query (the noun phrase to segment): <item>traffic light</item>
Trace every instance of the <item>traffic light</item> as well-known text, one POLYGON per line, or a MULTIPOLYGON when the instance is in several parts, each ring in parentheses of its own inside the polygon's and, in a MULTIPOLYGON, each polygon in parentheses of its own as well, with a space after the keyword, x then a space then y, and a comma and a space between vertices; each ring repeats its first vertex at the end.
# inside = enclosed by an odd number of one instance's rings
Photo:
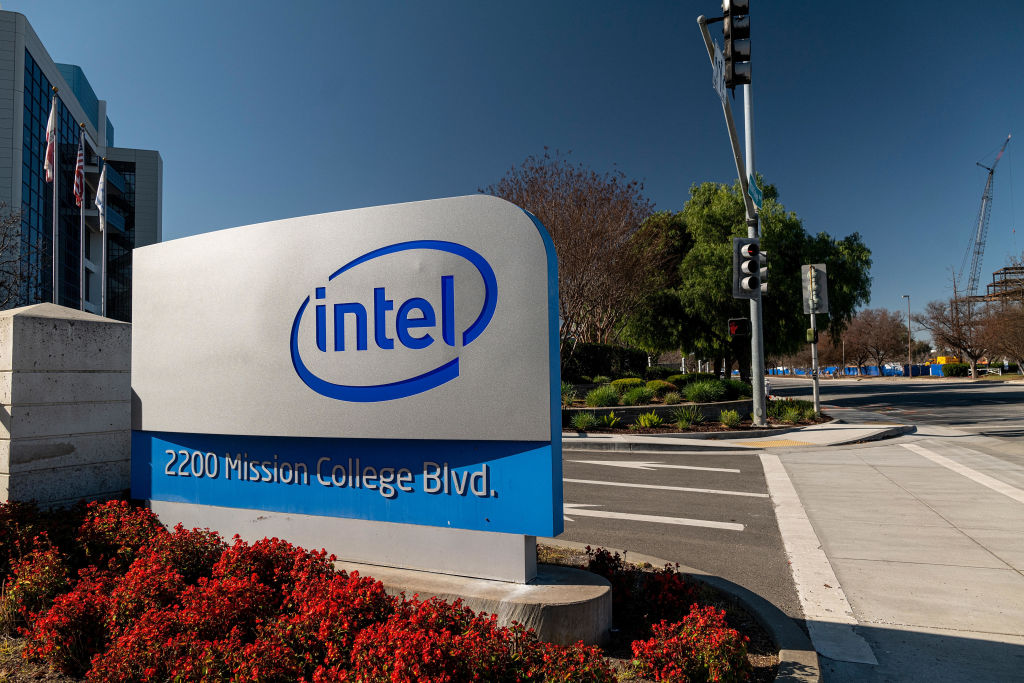
POLYGON ((722 8, 724 17, 723 32, 725 47, 724 53, 725 69, 725 85, 730 88, 751 83, 749 0, 722 0, 722 8))
POLYGON ((759 247, 759 238, 743 238, 735 237, 733 241, 733 298, 758 299, 761 291, 760 280, 762 259, 759 247))
POLYGON ((828 299, 827 274, 825 264, 806 264, 801 267, 803 310, 804 314, 813 314, 828 313, 829 309, 828 299))
POLYGON ((762 250, 759 254, 759 261, 760 267, 759 271, 760 287, 761 293, 764 294, 768 292, 768 286, 767 279, 768 275, 767 258, 767 252, 762 250))
POLYGON ((733 319, 728 319, 728 325, 729 335, 733 337, 745 337, 750 336, 752 332, 751 323, 748 318, 737 318, 733 319))

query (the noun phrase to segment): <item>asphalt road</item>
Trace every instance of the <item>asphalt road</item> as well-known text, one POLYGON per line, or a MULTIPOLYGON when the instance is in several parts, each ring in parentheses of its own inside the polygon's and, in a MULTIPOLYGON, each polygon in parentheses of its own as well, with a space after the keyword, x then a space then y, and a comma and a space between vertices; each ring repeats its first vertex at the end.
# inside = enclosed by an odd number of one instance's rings
POLYGON ((802 616, 757 452, 724 450, 701 452, 612 453, 604 451, 563 453, 564 496, 566 504, 565 532, 559 538, 652 555, 714 574, 743 586, 767 598, 794 618, 802 616), (579 461, 642 463, 648 463, 649 470, 579 461))
MULTIPOLYGON (((819 385, 823 411, 850 421, 883 421, 949 427, 968 434, 989 438, 988 447, 993 455, 1007 456, 1024 465, 1024 455, 1024 382, 996 382, 961 380, 905 380, 901 378, 820 380, 819 385)), ((773 395, 810 399, 813 394, 809 380, 772 378, 773 395)))
MULTIPOLYGON (((757 451, 706 450, 687 452, 617 453, 603 452, 566 452, 562 458, 567 521, 561 538, 652 555, 712 573, 741 585, 768 599, 793 618, 803 618, 757 451), (661 468, 637 469, 585 463, 580 460, 646 462, 694 469, 661 468), (677 521, 681 519, 716 523, 717 527, 677 521), (723 472, 699 468, 735 470, 723 472)), ((825 411, 850 422, 912 423, 924 437, 928 432, 963 435, 971 448, 1020 466, 1024 463, 1024 385, 961 381, 884 379, 821 380, 821 399, 825 411)), ((808 380, 772 378, 773 395, 810 399, 812 390, 808 380)), ((800 453, 809 458, 827 457, 830 449, 771 449, 771 454, 800 453)), ((867 444, 843 448, 862 449, 866 455, 883 444, 867 444)))

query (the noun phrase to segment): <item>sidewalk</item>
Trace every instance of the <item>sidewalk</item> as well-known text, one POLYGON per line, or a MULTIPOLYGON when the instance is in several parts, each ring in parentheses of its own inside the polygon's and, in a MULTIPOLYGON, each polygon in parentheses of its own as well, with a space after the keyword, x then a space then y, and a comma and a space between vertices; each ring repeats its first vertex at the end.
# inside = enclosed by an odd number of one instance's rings
MULTIPOLYGON (((1019 680, 1024 666, 1024 465, 981 452, 983 442, 953 429, 923 428, 915 437, 862 449, 790 451, 778 457, 812 531, 812 547, 789 552, 795 578, 826 681, 1019 680), (809 609, 803 595, 821 589, 822 581, 801 581, 799 566, 814 551, 822 552, 837 582, 823 582, 846 600, 847 612, 809 609), (818 642, 815 631, 839 631, 845 626, 847 634, 831 644, 818 642), (878 663, 850 648, 861 637, 878 663)), ((781 506, 773 491, 781 528, 784 522, 781 506)))

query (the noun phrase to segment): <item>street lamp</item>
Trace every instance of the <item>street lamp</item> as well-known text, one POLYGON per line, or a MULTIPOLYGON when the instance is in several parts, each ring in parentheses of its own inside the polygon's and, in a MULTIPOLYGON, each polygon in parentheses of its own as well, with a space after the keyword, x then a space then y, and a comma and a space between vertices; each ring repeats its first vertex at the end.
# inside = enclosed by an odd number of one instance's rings
POLYGON ((901 296, 907 300, 907 309, 908 313, 907 315, 908 337, 908 353, 907 376, 912 378, 911 349, 912 340, 911 331, 910 295, 905 294, 901 296))

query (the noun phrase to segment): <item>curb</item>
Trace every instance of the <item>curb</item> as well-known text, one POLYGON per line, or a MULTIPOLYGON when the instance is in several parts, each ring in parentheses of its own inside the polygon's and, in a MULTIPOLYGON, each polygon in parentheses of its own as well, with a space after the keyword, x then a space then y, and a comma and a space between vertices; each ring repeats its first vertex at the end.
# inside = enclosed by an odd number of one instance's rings
MULTIPOLYGON (((781 682, 815 683, 821 679, 818 655, 808 637, 793 620, 772 603, 759 595, 743 587, 717 576, 711 575, 696 569, 680 565, 678 570, 732 597, 748 611, 769 633, 779 650, 779 670, 775 680, 781 682)), ((549 538, 537 538, 537 543, 576 550, 583 550, 588 544, 549 538)), ((670 563, 666 560, 637 553, 628 553, 629 561, 635 563, 647 563, 655 567, 661 567, 670 563)), ((625 556, 627 551, 612 548, 605 549, 625 556)))
MULTIPOLYGON (((576 432, 563 433, 562 448, 563 452, 583 451, 610 451, 615 452, 658 451, 733 450, 743 447, 731 444, 711 445, 697 445, 690 443, 673 443, 674 440, 738 440, 748 438, 762 438, 797 433, 806 428, 797 427, 771 430, 753 430, 740 433, 725 432, 711 433, 644 435, 644 438, 657 438, 664 441, 660 443, 646 441, 642 442, 632 441, 628 435, 614 435, 622 438, 615 440, 596 440, 587 436, 580 437, 576 432)), ((877 441, 913 433, 917 430, 915 425, 899 424, 879 428, 877 432, 869 435, 822 444, 815 444, 815 447, 827 447, 842 446, 877 441)), ((843 419, 832 419, 831 423, 846 424, 843 419)))
POLYGON ((828 446, 839 446, 870 442, 882 440, 908 434, 916 433, 917 429, 915 425, 893 425, 874 434, 864 437, 828 444, 828 446))

